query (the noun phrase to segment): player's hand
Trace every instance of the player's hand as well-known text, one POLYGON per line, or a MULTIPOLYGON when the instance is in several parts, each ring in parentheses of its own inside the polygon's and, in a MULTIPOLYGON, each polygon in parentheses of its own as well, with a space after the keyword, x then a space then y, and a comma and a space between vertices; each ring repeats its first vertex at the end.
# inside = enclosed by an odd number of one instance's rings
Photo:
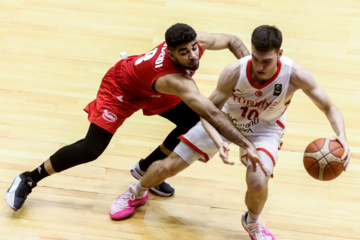
POLYGON ((246 150, 248 154, 248 158, 252 163, 253 172, 256 172, 257 163, 259 167, 260 166, 261 169, 264 173, 266 177, 270 176, 270 172, 266 169, 255 147, 253 147, 246 149, 246 150))
POLYGON ((339 142, 342 146, 344 149, 344 153, 342 157, 340 158, 344 161, 345 161, 343 165, 344 165, 344 171, 346 171, 348 167, 350 161, 351 155, 350 156, 350 151, 346 138, 335 136, 330 140, 335 140, 339 142))
POLYGON ((219 150, 219 154, 221 158, 225 165, 226 164, 233 165, 236 163, 228 160, 229 158, 229 149, 230 151, 229 144, 226 142, 221 142, 220 145, 219 150))

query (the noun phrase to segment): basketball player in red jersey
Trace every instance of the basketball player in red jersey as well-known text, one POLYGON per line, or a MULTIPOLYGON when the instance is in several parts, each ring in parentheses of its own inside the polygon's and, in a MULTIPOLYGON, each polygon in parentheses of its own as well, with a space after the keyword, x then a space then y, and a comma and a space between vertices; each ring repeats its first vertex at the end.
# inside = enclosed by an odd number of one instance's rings
POLYGON ((40 180, 47 176, 70 168, 74 166, 94 160, 102 154, 113 136, 122 123, 136 111, 142 108, 144 115, 151 115, 158 114, 177 124, 177 128, 168 136, 163 145, 169 150, 173 150, 178 142, 177 137, 192 127, 199 119, 199 115, 204 118, 229 140, 238 144, 248 151, 250 159, 254 164, 258 163, 262 170, 267 173, 255 148, 233 125, 229 119, 207 98, 199 92, 198 88, 192 76, 199 67, 199 59, 205 50, 218 50, 227 48, 238 58, 249 53, 240 39, 232 35, 197 33, 189 26, 185 24, 175 24, 167 30, 165 35, 166 41, 144 55, 131 56, 120 61, 105 74, 95 100, 88 104, 85 109, 88 113, 88 118, 91 123, 87 134, 85 138, 60 149, 41 165, 31 172, 25 172, 15 177, 12 184, 6 193, 6 200, 9 206, 15 210, 20 209, 27 197, 40 180))

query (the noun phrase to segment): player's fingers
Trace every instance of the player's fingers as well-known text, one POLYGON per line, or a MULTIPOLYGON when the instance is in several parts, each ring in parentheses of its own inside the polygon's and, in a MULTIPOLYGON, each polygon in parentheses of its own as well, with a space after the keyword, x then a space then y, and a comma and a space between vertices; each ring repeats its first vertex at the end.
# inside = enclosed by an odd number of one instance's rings
POLYGON ((227 151, 223 151, 222 149, 219 153, 220 157, 224 160, 225 158, 227 160, 229 156, 229 152, 227 151))
POLYGON ((269 171, 265 168, 264 164, 261 164, 260 166, 262 171, 263 171, 266 177, 268 177, 270 175, 269 171))
POLYGON ((234 162, 230 161, 226 158, 227 159, 222 159, 224 164, 232 165, 236 164, 234 162))
POLYGON ((349 151, 349 149, 344 149, 344 152, 341 158, 341 160, 345 161, 346 160, 350 157, 349 154, 350 156, 349 151))
POLYGON ((344 164, 344 171, 346 171, 349 165, 350 159, 350 153, 348 152, 346 160, 344 164))
POLYGON ((346 161, 344 164, 344 171, 347 171, 347 169, 349 165, 349 161, 346 161))

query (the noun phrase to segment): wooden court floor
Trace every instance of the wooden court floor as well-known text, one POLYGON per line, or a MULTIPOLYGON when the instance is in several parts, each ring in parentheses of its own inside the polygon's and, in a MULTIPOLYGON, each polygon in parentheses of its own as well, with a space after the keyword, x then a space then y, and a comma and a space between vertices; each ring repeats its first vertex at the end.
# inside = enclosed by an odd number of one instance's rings
MULTIPOLYGON (((218 156, 206 164, 199 162, 169 180, 176 190, 174 197, 166 198, 150 195, 149 201, 130 218, 122 221, 111 221, 108 211, 113 200, 135 182, 128 171, 135 163, 155 149, 174 126, 157 116, 145 117, 137 112, 120 128, 107 149, 98 160, 47 178, 39 183, 21 210, 14 212, 5 203, 5 194, 14 176, 37 167, 59 148, 83 138, 89 125, 83 107, 94 98, 103 75, 120 58, 119 53, 125 51, 130 55, 144 53, 163 41, 165 30, 177 21, 187 23, 199 31, 236 34, 250 47, 250 37, 253 29, 262 24, 276 25, 282 30, 284 54, 308 68, 344 115, 348 140, 351 147, 352 159, 348 170, 334 181, 322 182, 313 179, 305 172, 302 162, 303 151, 308 143, 319 137, 330 137, 334 135, 325 117, 302 92, 296 93, 288 110, 287 130, 274 177, 270 183, 270 194, 262 215, 263 221, 278 240, 349 240, 360 239, 360 78, 360 0, 183 0, 61 0, 0 0, 0 239, 12 240, 23 239, 99 240, 130 239, 148 240, 153 239, 200 240, 250 239, 240 224, 241 215, 246 209, 244 202, 245 190, 245 170, 238 160, 238 149, 233 144, 230 157, 237 162, 235 166, 224 165, 218 156)), ((194 77, 202 93, 208 96, 214 88, 219 74, 224 67, 236 58, 228 51, 207 51, 201 61, 201 66, 194 77)))

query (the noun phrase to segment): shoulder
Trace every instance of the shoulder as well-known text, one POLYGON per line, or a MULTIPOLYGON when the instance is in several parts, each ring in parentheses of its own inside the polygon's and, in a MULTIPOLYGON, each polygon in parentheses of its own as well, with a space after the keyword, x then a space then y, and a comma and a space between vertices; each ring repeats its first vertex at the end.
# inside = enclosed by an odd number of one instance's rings
POLYGON ((218 83, 218 87, 225 88, 232 88, 232 86, 234 86, 238 80, 240 76, 241 64, 241 59, 227 65, 224 69, 220 75, 218 83))
POLYGON ((315 87, 316 83, 315 79, 309 70, 305 67, 299 64, 300 63, 293 62, 290 80, 291 84, 292 84, 298 88, 303 88, 301 89, 307 88, 315 87))
POLYGON ((233 62, 229 64, 225 67, 224 71, 231 76, 239 76, 240 74, 241 67, 242 61, 241 59, 238 60, 233 62))

